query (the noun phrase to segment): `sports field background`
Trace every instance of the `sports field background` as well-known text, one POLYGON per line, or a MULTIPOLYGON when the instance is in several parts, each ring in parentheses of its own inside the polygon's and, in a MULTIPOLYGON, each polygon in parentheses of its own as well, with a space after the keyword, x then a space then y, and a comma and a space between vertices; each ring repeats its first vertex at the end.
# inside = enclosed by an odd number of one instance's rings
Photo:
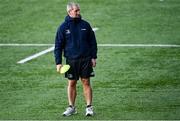
MULTIPOLYGON (((70 117, 62 117, 61 115, 67 106, 67 97, 66 92, 67 82, 62 75, 56 73, 56 69, 53 52, 49 53, 24 64, 17 64, 18 61, 48 48, 49 47, 10 47, 0 46, 0 120, 10 120, 14 119, 21 120, 113 120, 127 119, 144 120, 150 119, 165 120, 180 119, 180 48, 150 47, 98 47, 98 55, 97 66, 95 69, 96 77, 92 78, 93 95, 94 93, 93 103, 96 114, 94 117, 85 117, 85 103, 82 91, 82 86, 79 80, 77 87, 78 94, 76 104, 78 114, 70 117)), ((84 19, 90 22, 91 26, 100 28, 96 32, 96 36, 98 44, 173 44, 180 45, 180 13, 180 0, 76 0, 81 5, 81 13, 84 19)), ((56 30, 59 25, 63 21, 66 14, 66 5, 68 1, 64 0, 0 0, 0 44, 11 43, 15 43, 24 44, 28 43, 35 44, 53 44, 56 30)))

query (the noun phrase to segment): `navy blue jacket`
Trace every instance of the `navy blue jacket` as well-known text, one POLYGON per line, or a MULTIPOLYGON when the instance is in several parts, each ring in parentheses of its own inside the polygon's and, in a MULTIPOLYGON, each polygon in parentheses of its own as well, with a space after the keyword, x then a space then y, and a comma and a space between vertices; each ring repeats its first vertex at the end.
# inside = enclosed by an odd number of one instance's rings
POLYGON ((64 57, 68 59, 76 59, 80 58, 89 57, 96 59, 97 57, 97 44, 96 40, 95 35, 89 23, 81 19, 81 17, 79 18, 71 18, 70 16, 66 16, 65 20, 60 26, 57 31, 55 41, 55 47, 54 52, 56 64, 62 64, 62 54, 64 51, 64 57))

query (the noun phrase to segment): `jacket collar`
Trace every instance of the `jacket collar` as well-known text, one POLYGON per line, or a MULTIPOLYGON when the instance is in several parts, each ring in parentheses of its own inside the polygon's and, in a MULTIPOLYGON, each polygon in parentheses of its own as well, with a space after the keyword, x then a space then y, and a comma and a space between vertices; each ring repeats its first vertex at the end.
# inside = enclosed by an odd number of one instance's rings
POLYGON ((78 18, 73 18, 68 15, 65 17, 65 21, 70 22, 79 22, 81 20, 81 16, 78 18))

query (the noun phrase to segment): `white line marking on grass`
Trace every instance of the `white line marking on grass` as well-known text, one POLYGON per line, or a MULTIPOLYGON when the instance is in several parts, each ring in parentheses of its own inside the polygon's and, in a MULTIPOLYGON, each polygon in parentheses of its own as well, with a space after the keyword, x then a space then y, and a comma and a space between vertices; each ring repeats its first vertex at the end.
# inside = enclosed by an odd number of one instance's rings
MULTIPOLYGON (((177 48, 180 47, 180 45, 170 44, 98 44, 98 46, 103 47, 173 47, 177 48)), ((30 46, 34 47, 32 46, 36 47, 37 45, 37 47, 42 46, 42 47, 46 46, 49 47, 47 46, 52 46, 55 44, 0 44, 0 46, 3 46, 1 47, 6 46, 4 47, 8 46, 6 47, 11 46, 18 46, 16 47, 20 46, 24 47, 23 46, 27 47, 25 46, 30 46)))
POLYGON ((11 43, 13 44, 0 44, 0 46, 53 46, 53 44, 17 44, 13 43, 15 44, 11 43))
POLYGON ((166 44, 98 44, 98 46, 105 47, 180 47, 180 45, 166 44))
POLYGON ((54 47, 50 47, 52 48, 49 48, 45 50, 40 52, 28 57, 17 62, 18 64, 22 64, 33 59, 45 54, 54 50, 54 47))

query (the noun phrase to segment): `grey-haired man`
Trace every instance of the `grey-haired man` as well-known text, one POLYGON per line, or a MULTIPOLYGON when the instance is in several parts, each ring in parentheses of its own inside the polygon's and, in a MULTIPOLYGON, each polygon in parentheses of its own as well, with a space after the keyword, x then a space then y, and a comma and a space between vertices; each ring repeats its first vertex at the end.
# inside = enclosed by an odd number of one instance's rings
POLYGON ((90 77, 94 76, 93 67, 97 66, 96 65, 97 51, 97 44, 96 40, 95 35, 89 23, 81 19, 80 11, 80 7, 79 4, 75 3, 68 3, 67 6, 67 11, 68 15, 66 16, 65 20, 60 26, 57 31, 55 42, 55 48, 54 52, 55 54, 56 68, 58 72, 61 69, 62 65, 62 54, 64 51, 64 56, 66 59, 66 63, 70 65, 70 69, 66 74, 65 72, 65 77, 68 78, 68 87, 67 89, 69 106, 63 114, 65 116, 69 116, 76 113, 75 103, 76 97, 76 88, 77 80, 79 80, 79 76, 83 85, 83 90, 86 102, 86 116, 93 116, 94 114, 92 106, 92 89, 90 83, 90 77))

